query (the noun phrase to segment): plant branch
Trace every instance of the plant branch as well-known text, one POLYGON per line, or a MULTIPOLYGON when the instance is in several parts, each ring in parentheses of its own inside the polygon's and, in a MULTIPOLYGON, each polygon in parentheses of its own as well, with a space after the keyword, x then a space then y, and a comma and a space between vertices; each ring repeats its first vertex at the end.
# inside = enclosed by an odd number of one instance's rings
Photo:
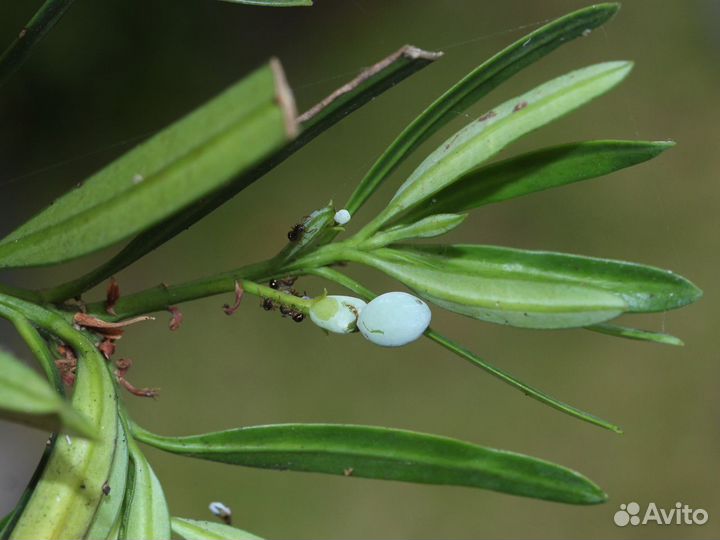
POLYGON ((29 55, 31 51, 62 16, 74 0, 47 0, 25 26, 21 30, 16 38, 3 53, 0 59, 0 86, 19 68, 29 55))
MULTIPOLYGON (((202 298, 234 292, 236 282, 240 283, 246 292, 275 300, 282 304, 290 305, 304 312, 309 308, 308 301, 258 284, 253 281, 263 281, 276 276, 287 275, 285 271, 276 267, 273 258, 269 260, 250 265, 226 272, 176 285, 167 285, 163 284, 120 298, 114 306, 115 315, 107 319, 111 321, 116 321, 139 315, 165 310, 170 306, 202 298)), ((88 304, 88 311, 92 313, 105 313, 105 301, 88 304)))

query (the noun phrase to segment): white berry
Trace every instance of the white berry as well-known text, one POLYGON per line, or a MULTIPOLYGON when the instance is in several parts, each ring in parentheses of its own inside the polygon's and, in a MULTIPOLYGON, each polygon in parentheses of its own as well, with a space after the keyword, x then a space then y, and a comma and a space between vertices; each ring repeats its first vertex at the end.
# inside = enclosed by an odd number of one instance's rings
POLYGON ((348 223, 351 219, 351 215, 349 211, 345 209, 340 209, 342 210, 337 211, 334 217, 334 221, 340 225, 344 225, 348 223))
POLYGON ((347 296, 331 295, 319 299, 313 303, 309 310, 309 314, 312 321, 318 326, 330 332, 344 334, 354 332, 357 328, 357 322, 359 314, 365 308, 366 304, 363 300, 356 298, 347 296))
POLYGON ((358 323, 358 328, 364 337, 375 344, 386 347, 397 347, 405 345, 419 338, 430 324, 431 318, 431 312, 427 304, 415 296, 402 292, 391 292, 379 296, 373 300, 361 311, 358 323))

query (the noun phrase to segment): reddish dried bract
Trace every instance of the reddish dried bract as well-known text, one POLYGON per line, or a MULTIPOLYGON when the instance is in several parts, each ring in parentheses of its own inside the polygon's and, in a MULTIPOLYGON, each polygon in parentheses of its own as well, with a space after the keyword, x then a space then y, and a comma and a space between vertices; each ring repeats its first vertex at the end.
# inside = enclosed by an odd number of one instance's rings
POLYGON ((148 320, 154 320, 154 317, 144 315, 118 322, 111 322, 105 321, 84 313, 76 313, 73 319, 75 323, 83 327, 88 328, 102 335, 105 339, 116 340, 122 337, 124 327, 140 322, 148 320))
POLYGON ((54 360, 60 374, 63 382, 66 386, 73 386, 76 379, 77 365, 77 359, 72 349, 65 345, 59 345, 57 350, 63 358, 54 360))
POLYGON ((112 277, 108 286, 106 294, 105 308, 106 312, 112 315, 117 315, 114 309, 116 304, 120 297, 120 289, 116 279, 112 277))
POLYGON ((153 388, 138 388, 128 381, 125 376, 132 365, 132 360, 128 358, 123 359, 116 360, 116 378, 119 384, 132 394, 141 397, 147 397, 154 398, 159 395, 159 389, 153 388))
POLYGON ((183 321, 183 315, 179 308, 175 306, 169 306, 168 309, 172 316, 169 324, 169 328, 171 331, 175 331, 179 329, 183 321))
POLYGON ((238 281, 235 281, 235 300, 233 305, 231 306, 227 304, 223 304, 223 310, 225 314, 229 316, 234 314, 240 306, 244 294, 244 290, 238 281))
POLYGON ((116 345, 112 340, 108 339, 104 339, 98 346, 98 348, 105 358, 109 360, 114 353, 116 349, 116 345))

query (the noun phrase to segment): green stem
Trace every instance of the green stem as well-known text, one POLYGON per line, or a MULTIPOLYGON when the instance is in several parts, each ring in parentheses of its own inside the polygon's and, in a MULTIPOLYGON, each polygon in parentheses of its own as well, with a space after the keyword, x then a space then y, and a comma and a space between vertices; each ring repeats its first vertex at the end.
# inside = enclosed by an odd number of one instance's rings
POLYGON ((73 2, 73 0, 47 0, 26 25, 21 30, 16 38, 4 52, 0 58, 0 86, 19 68, 29 55, 32 49, 56 23, 73 2))
MULTIPOLYGON (((171 286, 161 285, 121 298, 114 307, 115 315, 106 320, 120 320, 139 315, 165 310, 170 306, 197 299, 234 292, 236 282, 240 284, 245 292, 273 300, 279 304, 289 306, 301 311, 307 313, 311 304, 310 300, 297 297, 254 282, 288 274, 284 269, 274 271, 271 261, 267 261, 182 284, 171 286)), ((90 313, 105 313, 105 302, 97 302, 86 306, 90 313)))
POLYGON ((295 296, 291 294, 250 281, 244 280, 239 283, 245 292, 264 298, 268 298, 281 305, 292 307, 307 314, 313 302, 313 299, 307 299, 295 296))

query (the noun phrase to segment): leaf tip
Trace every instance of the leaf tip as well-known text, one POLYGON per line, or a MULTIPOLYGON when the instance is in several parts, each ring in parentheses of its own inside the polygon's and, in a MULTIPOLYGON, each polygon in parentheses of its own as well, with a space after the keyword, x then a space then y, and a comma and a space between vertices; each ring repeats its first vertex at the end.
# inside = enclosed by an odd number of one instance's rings
POLYGON ((431 61, 434 61, 444 56, 444 52, 440 51, 428 51, 412 45, 408 44, 403 46, 401 50, 403 56, 410 59, 415 60, 419 59, 431 61))
POLYGON ((270 59, 270 66, 274 77, 276 92, 276 99, 282 111, 284 119, 287 136, 291 139, 295 138, 299 132, 299 128, 297 110, 293 93, 287 82, 284 70, 279 59, 274 57, 270 59))

